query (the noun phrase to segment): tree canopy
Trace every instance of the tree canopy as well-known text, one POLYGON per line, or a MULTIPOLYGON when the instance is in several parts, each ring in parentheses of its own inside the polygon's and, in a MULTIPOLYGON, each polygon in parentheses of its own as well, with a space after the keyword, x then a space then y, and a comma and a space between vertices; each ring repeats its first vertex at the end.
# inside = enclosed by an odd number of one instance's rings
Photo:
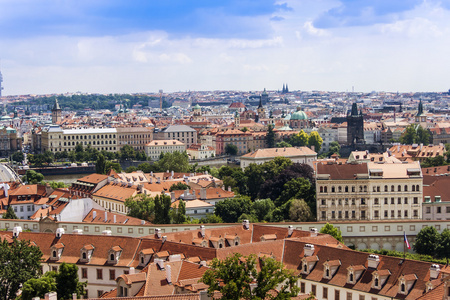
POLYGON ((5 213, 3 213, 2 218, 5 219, 18 219, 18 218, 14 211, 12 206, 10 205, 5 213))
POLYGON ((418 125, 412 124, 407 127, 405 131, 399 139, 400 143, 405 144, 417 144, 424 143, 422 144, 427 145, 431 142, 431 137, 430 132, 426 129, 422 128, 422 126, 418 125))
POLYGON ((212 295, 215 291, 219 291, 222 295, 221 299, 233 300, 248 299, 256 300, 265 299, 289 299, 297 296, 300 290, 296 285, 298 278, 291 270, 284 269, 282 263, 272 258, 259 258, 260 270, 259 272, 256 267, 257 263, 257 257, 253 254, 243 258, 238 252, 222 260, 213 259, 209 269, 203 275, 201 281, 208 285, 208 294, 212 295), (254 282, 256 286, 253 290, 251 286, 254 282), (278 293, 268 293, 276 289, 278 293))
POLYGON ((332 225, 332 224, 327 223, 321 228, 320 233, 328 234, 332 236, 336 239, 341 242, 343 242, 343 240, 342 235, 340 230, 332 225))
POLYGON ((420 230, 416 237, 413 247, 417 254, 425 254, 435 256, 437 252, 440 236, 438 232, 434 226, 426 226, 420 230))
POLYGON ((17 292, 26 281, 32 278, 38 278, 41 271, 41 263, 42 253, 38 247, 33 245, 28 241, 14 239, 10 245, 5 238, 0 244, 0 299, 16 299, 17 292))

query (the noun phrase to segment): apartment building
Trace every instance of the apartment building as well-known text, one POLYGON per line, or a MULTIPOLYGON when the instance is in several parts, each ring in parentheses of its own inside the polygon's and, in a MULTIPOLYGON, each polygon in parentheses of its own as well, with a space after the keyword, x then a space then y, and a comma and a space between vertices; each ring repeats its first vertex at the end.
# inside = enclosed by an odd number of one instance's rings
POLYGON ((225 153, 225 149, 227 144, 235 145, 238 150, 238 155, 242 155, 247 153, 249 148, 249 144, 251 144, 253 139, 252 133, 248 132, 244 132, 240 130, 236 129, 228 129, 227 131, 216 133, 216 151, 217 155, 221 155, 225 153))
POLYGON ((310 165, 312 168, 313 164, 313 161, 317 160, 317 153, 309 148, 307 147, 287 147, 285 148, 275 148, 259 149, 241 156, 240 161, 241 168, 244 169, 252 163, 261 164, 268 161, 272 160, 277 157, 284 157, 289 158, 292 162, 297 163, 302 163, 310 165))
POLYGON ((316 173, 317 213, 317 220, 322 221, 359 220, 389 220, 422 219, 422 204, 423 180, 419 162, 403 163, 380 163, 370 162, 357 164, 318 163, 316 173))
POLYGON ((145 145, 153 140, 153 127, 118 127, 116 128, 118 140, 118 145, 119 149, 126 145, 130 145, 137 151, 145 151, 145 145))
POLYGON ((197 131, 194 129, 186 125, 170 125, 159 132, 154 132, 154 140, 177 140, 183 143, 189 148, 192 144, 198 144, 197 137, 197 131))
POLYGON ((120 150, 118 143, 118 136, 116 128, 91 128, 69 129, 63 129, 58 125, 51 125, 42 130, 41 136, 42 152, 49 151, 54 152, 70 151, 75 150, 76 144, 81 144, 85 147, 90 146, 100 151, 105 150, 109 152, 116 152, 120 150))
POLYGON ((155 140, 145 145, 145 153, 150 160, 157 160, 159 159, 161 154, 164 153, 172 153, 176 151, 181 152, 187 151, 186 150, 186 146, 184 143, 174 139, 172 140, 155 140))

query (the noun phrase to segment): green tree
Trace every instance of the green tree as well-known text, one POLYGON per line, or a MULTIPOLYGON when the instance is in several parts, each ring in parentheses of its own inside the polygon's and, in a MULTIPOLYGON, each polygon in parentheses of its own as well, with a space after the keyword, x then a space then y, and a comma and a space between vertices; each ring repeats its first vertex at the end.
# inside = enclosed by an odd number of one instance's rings
POLYGON ((140 194, 133 197, 125 200, 125 205, 128 209, 127 215, 133 217, 148 221, 153 223, 155 216, 155 204, 154 199, 144 194, 140 194))
POLYGON ((16 162, 22 162, 24 159, 24 155, 21 151, 17 151, 12 154, 11 159, 16 162))
POLYGON ((306 146, 308 145, 309 137, 307 133, 302 130, 300 132, 294 135, 292 135, 288 142, 294 146, 306 146))
POLYGON ((185 190, 190 188, 189 185, 186 184, 182 182, 178 182, 178 183, 172 185, 169 189, 170 193, 171 192, 175 190, 185 190))
POLYGON ((206 217, 204 217, 200 219, 200 223, 223 223, 223 222, 222 218, 214 214, 207 214, 206 217))
POLYGON ((275 205, 271 199, 259 199, 261 200, 256 200, 252 205, 252 213, 256 216, 259 221, 271 221, 272 219, 272 213, 275 208, 275 205))
POLYGON ((139 170, 138 169, 136 166, 128 166, 130 167, 126 168, 125 172, 127 173, 131 173, 139 170))
MULTIPOLYGON (((313 191, 314 190, 311 184, 307 179, 299 177, 300 178, 293 178, 283 185, 283 190, 280 196, 276 199, 275 204, 279 206, 294 198, 299 199, 310 199, 314 198, 313 191)), ((307 202, 311 202, 311 200, 307 202)))
POLYGON ((5 219, 18 219, 18 218, 13 209, 12 206, 8 206, 7 212, 3 213, 2 218, 5 219))
POLYGON ((0 244, 0 299, 15 299, 20 288, 29 279, 38 277, 41 269, 41 263, 42 253, 39 248, 39 247, 31 245, 29 241, 20 240, 14 239, 10 245, 5 238, 0 244))
POLYGON ((434 226, 426 226, 420 230, 416 237, 413 247, 417 254, 425 254, 435 256, 438 247, 439 239, 439 234, 434 226))
POLYGON ((73 293, 76 293, 78 297, 85 294, 85 287, 87 286, 87 282, 79 282, 78 277, 78 269, 77 265, 73 264, 68 264, 63 262, 59 267, 59 270, 57 274, 55 279, 57 288, 57 294, 60 299, 71 299, 73 293))
POLYGON ((218 299, 231 300, 250 299, 254 300, 269 299, 289 299, 298 295, 300 289, 296 285, 298 277, 294 275, 292 271, 284 268, 281 262, 276 261, 272 258, 266 258, 260 259, 260 271, 256 269, 257 257, 253 254, 244 258, 238 252, 222 260, 213 259, 209 269, 205 272, 200 281, 208 285, 208 295, 213 295, 215 291, 219 291, 223 297, 218 299), (252 291, 251 284, 256 280, 256 286, 252 291), (277 290, 277 293, 271 294, 272 290, 277 290))
POLYGON ((104 155, 100 154, 99 154, 97 158, 96 165, 96 173, 99 174, 106 174, 106 161, 104 155))
POLYGON ((62 188, 66 188, 69 186, 67 185, 63 182, 49 181, 51 182, 47 182, 51 187, 53 189, 62 188))
POLYGON ((41 182, 44 180, 44 176, 40 173, 37 172, 33 170, 27 170, 25 175, 23 179, 23 181, 27 182, 30 184, 36 184, 41 182))
POLYGON ((245 196, 240 196, 242 197, 229 198, 222 201, 216 203, 215 207, 214 214, 221 217, 225 223, 234 223, 238 221, 239 217, 243 214, 251 214, 252 204, 250 198, 245 196))
POLYGON ((237 155, 238 151, 238 147, 236 145, 232 144, 227 144, 225 147, 225 153, 231 155, 237 155))
POLYGON ((170 196, 164 195, 158 195, 154 197, 155 207, 155 214, 154 223, 159 224, 170 224, 171 222, 171 218, 170 214, 171 208, 171 200, 170 196))
POLYGON ((186 212, 186 206, 184 201, 180 199, 177 207, 173 207, 171 211, 172 213, 172 219, 174 224, 182 224, 186 222, 187 221, 186 212))
POLYGON ((338 142, 336 141, 334 141, 330 143, 329 148, 328 154, 327 156, 329 157, 334 154, 339 154, 341 148, 338 142))
POLYGON ((423 128, 419 125, 411 124, 413 125, 408 126, 405 131, 399 139, 400 143, 405 144, 415 144, 423 143, 424 145, 428 145, 431 139, 431 137, 430 132, 426 129, 423 128))
POLYGON ((419 125, 417 129, 417 143, 424 143, 422 144, 427 145, 429 144, 431 140, 431 136, 429 130, 424 128, 421 128, 423 127, 419 125))
POLYGON ((327 223, 321 228, 320 233, 327 234, 331 235, 332 236, 336 239, 341 242, 343 242, 343 240, 342 235, 340 230, 332 225, 332 224, 327 223))
POLYGON ((282 148, 286 147, 284 148, 292 147, 292 145, 285 141, 280 141, 282 142, 278 142, 276 145, 277 148, 282 148))
POLYGON ((104 174, 108 173, 111 169, 115 170, 118 173, 122 172, 122 169, 120 163, 116 162, 108 161, 106 161, 105 168, 105 172, 104 174))
POLYGON ((267 136, 266 134, 266 139, 268 147, 269 148, 273 148, 275 145, 275 137, 274 126, 271 124, 269 124, 268 127, 267 136))
POLYGON ((318 153, 319 153, 323 143, 323 139, 322 139, 317 131, 312 131, 309 137, 308 144, 312 149, 312 146, 314 146, 314 151, 318 153))
POLYGON ((306 222, 311 221, 315 218, 310 208, 306 202, 302 199, 293 199, 291 203, 290 202, 289 214, 290 220, 297 222, 306 222))
POLYGON ((448 266, 450 255, 450 230, 447 228, 445 228, 440 235, 439 240, 436 251, 437 253, 437 257, 442 259, 446 259, 446 263, 448 266))
POLYGON ((22 300, 30 300, 36 297, 40 297, 38 298, 44 299, 46 293, 53 292, 57 291, 57 287, 55 279, 57 272, 52 271, 45 273, 42 277, 38 278, 32 278, 28 280, 23 284, 22 293, 22 300))
POLYGON ((119 153, 120 159, 121 160, 123 161, 128 160, 132 160, 136 158, 136 152, 133 147, 129 145, 124 145, 120 150, 120 155, 119 153))
POLYGON ((176 151, 172 153, 161 153, 160 160, 155 163, 156 169, 161 172, 170 171, 185 173, 189 171, 189 159, 187 153, 183 152, 176 151))

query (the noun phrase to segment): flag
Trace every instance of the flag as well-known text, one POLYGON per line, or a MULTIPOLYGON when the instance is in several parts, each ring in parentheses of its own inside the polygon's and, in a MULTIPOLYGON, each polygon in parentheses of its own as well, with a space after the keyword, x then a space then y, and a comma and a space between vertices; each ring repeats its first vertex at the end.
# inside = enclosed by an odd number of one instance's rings
POLYGON ((411 247, 409 243, 405 232, 404 233, 404 242, 405 242, 408 249, 411 249, 411 247))

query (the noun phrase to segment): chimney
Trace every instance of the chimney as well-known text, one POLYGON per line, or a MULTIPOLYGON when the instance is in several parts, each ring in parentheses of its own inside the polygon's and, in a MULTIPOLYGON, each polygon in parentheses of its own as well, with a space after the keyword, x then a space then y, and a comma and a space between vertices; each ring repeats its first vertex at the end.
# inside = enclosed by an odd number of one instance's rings
POLYGON ((113 222, 116 223, 116 215, 113 215, 113 222))
POLYGON ((108 216, 107 215, 107 211, 105 211, 104 214, 104 222, 107 222, 108 216))
POLYGON ((171 271, 171 267, 172 266, 168 265, 166 267, 166 278, 169 285, 172 284, 171 271))
POLYGON ((229 192, 233 191, 231 190, 231 186, 228 186, 228 192, 229 192))
POLYGON ((181 261, 181 254, 173 254, 175 255, 170 255, 169 258, 169 262, 172 262, 181 261))
POLYGON ((242 223, 245 230, 249 230, 249 224, 250 224, 249 220, 243 220, 243 223, 242 223))
POLYGON ((145 225, 145 220, 141 220, 141 225, 145 225))
POLYGON ((110 230, 104 230, 103 232, 102 230, 102 235, 107 236, 111 236, 112 235, 112 231, 110 230))
POLYGON ((312 237, 316 237, 318 233, 318 232, 317 228, 311 228, 310 231, 310 236, 312 237))
POLYGON ((74 229, 72 233, 72 234, 77 235, 82 235, 83 234, 83 230, 81 229, 74 229))
POLYGON ((204 261, 200 261, 200 266, 202 266, 206 267, 207 266, 207 262, 203 260, 204 261))
POLYGON ((155 264, 156 263, 160 270, 164 270, 164 260, 162 259, 156 258, 158 259, 154 259, 155 264))
POLYGON ((46 293, 45 296, 45 300, 57 300, 57 293, 55 292, 48 292, 50 293, 46 293))
POLYGON ((93 219, 94 221, 97 215, 97 212, 95 211, 93 211, 93 219))
POLYGON ((59 239, 60 239, 65 232, 64 228, 57 228, 56 233, 56 238, 59 239))
POLYGON ((171 174, 172 179, 174 175, 174 171, 172 169, 171 174))
POLYGON ((175 197, 175 193, 173 190, 171 193, 170 191, 171 202, 172 202, 176 201, 175 197))
POLYGON ((167 239, 167 236, 162 236, 162 243, 164 244, 167 239))
POLYGON ((135 268, 134 267, 130 267, 129 270, 129 274, 135 274, 135 268))
POLYGON ((201 188, 200 191, 200 200, 205 200, 207 199, 206 194, 207 194, 206 192, 206 188, 201 188))
POLYGON ((138 184, 137 187, 138 193, 142 193, 143 191, 143 185, 142 184, 138 184))
POLYGON ((155 228, 155 235, 158 237, 156 238, 161 238, 161 229, 159 228, 155 228))
POLYGON ((372 254, 371 253, 368 257, 368 267, 371 268, 376 269, 378 265, 380 260, 378 255, 372 254))
POLYGON ((294 227, 291 225, 289 225, 288 228, 288 237, 291 237, 294 231, 294 227))
POLYGON ((205 237, 205 227, 206 226, 202 225, 200 227, 200 232, 202 237, 205 237))
POLYGON ((305 244, 304 247, 304 256, 312 256, 314 253, 315 249, 314 245, 310 244, 305 244))
POLYGON ((14 238, 18 238, 19 235, 22 231, 22 227, 18 226, 17 226, 13 228, 13 236, 14 238))
POLYGON ((439 275, 440 271, 440 266, 436 264, 432 264, 430 267, 430 278, 433 279, 437 279, 439 275))

